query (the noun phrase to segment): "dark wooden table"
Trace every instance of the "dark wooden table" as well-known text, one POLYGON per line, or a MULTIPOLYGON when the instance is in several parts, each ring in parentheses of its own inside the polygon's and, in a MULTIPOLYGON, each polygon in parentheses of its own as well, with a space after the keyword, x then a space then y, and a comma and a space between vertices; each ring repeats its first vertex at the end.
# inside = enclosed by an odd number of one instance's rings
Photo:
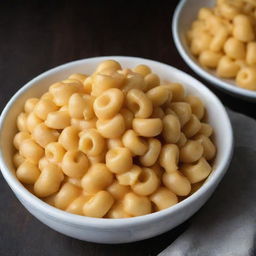
MULTIPOLYGON (((138 1, 134 2, 126 1, 93 1, 1 1, 0 10, 0 112, 15 92, 28 81, 42 72, 61 64, 78 59, 96 56, 113 55, 137 56, 152 59, 175 66, 201 80, 183 61, 177 52, 172 39, 171 30, 171 20, 173 12, 178 1, 138 1)), ((0 256, 69 255, 98 255, 123 255, 156 255, 178 237, 189 225, 191 219, 175 229, 157 237, 143 241, 129 244, 113 245, 96 244, 76 240, 57 233, 41 223, 32 216, 23 208, 7 185, 2 176, 0 176, 0 256)), ((256 118, 255 104, 239 100, 214 89, 208 84, 202 81, 216 93, 224 104, 232 109, 256 118)))

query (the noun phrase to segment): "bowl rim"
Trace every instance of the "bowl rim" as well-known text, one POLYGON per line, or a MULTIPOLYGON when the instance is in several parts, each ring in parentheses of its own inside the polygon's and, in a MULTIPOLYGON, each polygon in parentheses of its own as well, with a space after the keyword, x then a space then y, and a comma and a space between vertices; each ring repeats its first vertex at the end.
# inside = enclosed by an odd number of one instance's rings
POLYGON ((208 190, 221 180, 224 175, 231 160, 233 152, 233 132, 229 117, 223 105, 214 93, 211 91, 199 81, 182 71, 169 65, 155 61, 143 58, 123 56, 105 56, 103 57, 96 57, 77 60, 58 66, 42 73, 31 80, 19 89, 9 101, 2 112, 0 119, 0 138, 4 124, 4 123, 10 109, 15 105, 15 101, 25 92, 38 80, 46 77, 60 70, 80 63, 89 62, 93 60, 102 61, 108 59, 114 59, 121 62, 131 60, 138 63, 145 63, 146 65, 150 65, 150 63, 170 69, 172 69, 182 75, 201 86, 200 90, 202 90, 211 97, 221 110, 225 121, 225 126, 228 131, 226 136, 227 142, 225 154, 220 160, 220 162, 218 166, 212 174, 211 179, 198 190, 187 198, 175 205, 169 208, 153 213, 141 216, 121 219, 108 219, 88 217, 72 214, 56 208, 46 203, 31 193, 16 179, 8 168, 3 156, 3 151, 0 146, 0 168, 3 176, 15 194, 21 199, 30 203, 30 207, 34 209, 42 212, 50 219, 67 223, 78 228, 84 226, 108 229, 119 229, 124 227, 128 228, 140 224, 146 224, 150 222, 169 215, 174 214, 198 199, 208 190))
POLYGON ((235 85, 233 85, 210 73, 206 70, 204 69, 188 54, 180 37, 179 28, 179 22, 181 17, 181 13, 184 7, 187 3, 189 1, 194 1, 192 0, 181 0, 179 4, 177 6, 174 12, 172 20, 172 29, 173 39, 176 47, 179 53, 183 59, 192 70, 203 78, 205 79, 216 87, 232 94, 241 98, 241 97, 245 99, 256 100, 256 91, 254 91, 242 88, 235 85))

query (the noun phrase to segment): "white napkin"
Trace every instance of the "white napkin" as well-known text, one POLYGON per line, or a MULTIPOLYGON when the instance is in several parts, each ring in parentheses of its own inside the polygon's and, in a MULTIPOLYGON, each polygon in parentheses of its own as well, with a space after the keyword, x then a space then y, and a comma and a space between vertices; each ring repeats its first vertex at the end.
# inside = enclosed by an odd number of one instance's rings
POLYGON ((201 210, 193 217, 191 226, 167 248, 158 255, 161 256, 252 256, 256 256, 256 121, 246 116, 228 110, 228 112, 233 127, 235 139, 235 149, 233 159, 229 168, 223 180, 211 198, 201 210))

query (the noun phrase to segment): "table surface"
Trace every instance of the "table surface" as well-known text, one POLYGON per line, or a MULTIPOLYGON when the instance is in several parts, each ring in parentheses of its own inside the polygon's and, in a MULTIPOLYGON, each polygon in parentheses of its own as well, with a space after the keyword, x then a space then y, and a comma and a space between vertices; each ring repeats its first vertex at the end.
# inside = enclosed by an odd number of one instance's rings
MULTIPOLYGON (((70 61, 89 57, 115 55, 137 56, 156 60, 176 67, 188 73, 201 80, 184 62, 178 54, 173 42, 171 32, 171 18, 178 1, 147 1, 141 0, 133 3, 125 1, 1 1, 0 16, 0 29, 1 33, 0 46, 0 76, 1 80, 0 87, 0 112, 13 94, 23 85, 37 75, 51 68, 70 61)), ((99 256, 104 255, 156 255, 173 241, 189 226, 191 219, 181 225, 175 229, 157 237, 131 244, 109 245, 97 244, 80 241, 67 237, 52 230, 30 215, 18 201, 2 177, 0 175, 0 256, 6 256, 17 255, 21 256, 40 255, 95 255, 99 256)), ((212 88, 209 84, 203 81, 221 100, 225 106, 256 118, 255 105, 232 97, 212 88)))

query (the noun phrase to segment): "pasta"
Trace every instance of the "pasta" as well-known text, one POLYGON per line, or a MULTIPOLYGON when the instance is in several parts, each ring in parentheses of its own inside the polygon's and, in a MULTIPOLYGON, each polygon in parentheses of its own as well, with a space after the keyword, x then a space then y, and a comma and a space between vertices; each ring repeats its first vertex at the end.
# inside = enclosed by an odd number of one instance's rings
POLYGON ((138 133, 140 136, 147 137, 154 137, 158 135, 162 132, 163 125, 161 119, 159 118, 144 118, 146 119, 138 118, 134 118, 133 121, 132 126, 134 131, 138 133))
POLYGON ((69 100, 68 107, 69 114, 71 118, 80 119, 90 120, 91 119, 94 117, 93 107, 94 97, 77 93, 73 93, 75 94, 72 94, 69 100))
POLYGON ((177 204, 178 200, 176 194, 169 190, 165 188, 161 188, 159 189, 150 196, 151 200, 156 206, 158 210, 162 210, 168 208, 173 205, 177 204))
MULTIPOLYGON (((29 191, 50 205, 73 214, 97 218, 127 218, 139 216, 162 210, 174 205, 197 190, 212 171, 212 166, 217 150, 212 139, 214 132, 211 125, 207 123, 207 112, 201 99, 187 93, 181 84, 164 81, 146 65, 139 65, 132 69, 123 69, 119 63, 113 60, 107 60, 99 64, 92 75, 76 73, 61 81, 50 85, 49 90, 40 97, 25 100, 23 111, 17 116, 17 126, 18 130, 13 139, 14 152, 13 159, 17 177, 29 191)), ((193 46, 207 67, 213 58, 217 68, 224 57, 230 58, 216 52, 205 51, 206 43, 214 37, 209 36, 193 46)), ((240 69, 238 78, 244 86, 252 86, 255 78, 251 70, 246 67, 240 69)), ((201 21, 215 15, 208 9, 200 11, 200 21, 194 25, 198 29, 198 33, 205 28, 201 21)), ((232 42, 225 47, 233 59, 238 50, 231 48, 237 43, 232 42)), ((212 18, 208 25, 217 29, 220 20, 212 18)), ((236 54, 237 60, 230 59, 229 61, 240 67, 242 59, 236 54)), ((247 62, 254 63, 254 57, 247 55, 247 62)), ((253 52, 254 47, 252 43, 248 48, 253 52)))
POLYGON ((149 168, 143 168, 135 184, 134 183, 131 187, 134 192, 139 195, 146 196, 151 194, 156 190, 159 185, 159 180, 157 176, 153 170, 149 168))
POLYGON ((106 154, 106 165, 112 173, 122 173, 127 171, 131 169, 133 161, 132 159, 132 155, 129 149, 124 147, 116 147, 118 148, 110 149, 106 154))
POLYGON ((83 212, 86 216, 93 217, 97 217, 99 218, 104 216, 109 210, 110 209, 114 202, 114 200, 110 193, 106 191, 99 191, 93 196, 92 197, 89 201, 84 204, 83 208, 83 212))
POLYGON ((62 172, 61 168, 54 164, 48 164, 42 170, 39 177, 38 178, 34 184, 34 189, 35 195, 39 196, 40 197, 46 197, 51 195, 58 191, 59 188, 64 178, 63 172, 62 172))
POLYGON ((151 205, 150 201, 147 197, 141 196, 139 196, 134 193, 130 192, 125 195, 123 205, 124 203, 124 210, 129 214, 132 216, 139 216, 147 214, 151 212, 151 205))
POLYGON ((145 94, 140 90, 136 89, 132 89, 128 91, 126 98, 126 103, 128 108, 134 113, 135 117, 140 118, 147 118, 151 115, 153 110, 152 101, 148 98, 146 94, 145 94))
POLYGON ((224 78, 233 79, 239 87, 249 90, 256 90, 255 80, 256 50, 256 35, 255 31, 256 27, 256 7, 254 1, 240 0, 224 0, 222 1, 216 1, 216 5, 211 8, 201 8, 198 12, 198 17, 192 24, 187 34, 188 45, 191 52, 198 60, 201 65, 206 68, 215 70, 217 76, 224 78))
POLYGON ((123 104, 124 98, 124 96, 121 90, 116 88, 112 88, 105 91, 99 96, 96 98, 93 105, 94 111, 96 115, 99 119, 109 119, 115 116, 120 110, 123 104))
POLYGON ((92 165, 91 166, 86 174, 82 177, 81 184, 85 191, 89 193, 94 193, 105 189, 106 188, 112 183, 113 179, 113 175, 104 163, 97 163, 92 165))
POLYGON ((146 153, 142 156, 140 156, 140 163, 145 166, 149 167, 154 165, 156 162, 159 156, 161 149, 161 143, 159 140, 152 138, 151 137, 148 141, 148 148, 146 153))
POLYGON ((62 158, 63 158, 61 162, 61 166, 64 173, 65 174, 69 177, 74 178, 81 178, 85 173, 88 169, 89 165, 89 163, 88 159, 86 155, 79 151, 74 150, 70 150, 65 153, 62 158))
POLYGON ((127 172, 120 174, 119 173, 116 177, 119 183, 119 184, 129 186, 134 185, 137 181, 139 177, 140 173, 141 175, 142 170, 139 166, 133 165, 127 172))

